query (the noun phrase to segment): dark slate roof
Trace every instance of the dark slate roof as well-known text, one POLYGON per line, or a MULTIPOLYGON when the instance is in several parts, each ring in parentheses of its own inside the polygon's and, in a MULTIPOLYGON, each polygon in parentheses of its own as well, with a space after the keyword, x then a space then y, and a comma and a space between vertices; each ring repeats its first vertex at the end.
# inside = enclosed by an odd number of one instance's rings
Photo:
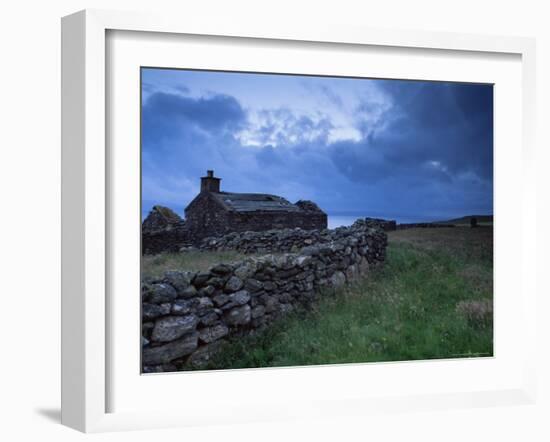
POLYGON ((291 212, 296 212, 301 210, 299 207, 291 203, 287 200, 281 197, 275 195, 252 193, 240 193, 221 192, 212 194, 221 204, 229 210, 233 210, 239 212, 270 211, 291 212))

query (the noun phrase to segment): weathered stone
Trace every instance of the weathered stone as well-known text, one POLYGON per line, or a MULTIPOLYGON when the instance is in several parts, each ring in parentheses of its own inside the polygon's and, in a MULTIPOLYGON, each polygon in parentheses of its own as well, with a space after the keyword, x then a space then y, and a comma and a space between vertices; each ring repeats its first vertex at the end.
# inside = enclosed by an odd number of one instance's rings
POLYGON ((207 285, 207 286, 200 289, 199 291, 199 295, 202 296, 207 296, 209 297, 213 295, 215 291, 215 287, 211 285, 207 285))
POLYGON ((154 366, 144 365, 142 371, 142 373, 146 374, 155 373, 160 373, 164 372, 164 369, 163 365, 156 365, 154 366))
POLYGON ((206 285, 207 281, 210 279, 211 275, 210 273, 200 272, 194 278, 192 282, 195 287, 199 288, 205 285, 206 285))
POLYGON ((259 298, 260 297, 254 296, 250 298, 249 305, 253 308, 261 304, 259 298))
POLYGON ((298 267, 290 269, 284 270, 277 272, 277 278, 284 279, 286 279, 294 276, 302 272, 302 269, 298 267))
POLYGON ((330 279, 331 285, 334 287, 339 287, 345 284, 346 280, 345 274, 339 271, 333 274, 330 279))
POLYGON ((254 274, 257 268, 253 261, 246 261, 240 265, 234 272, 234 275, 241 279, 241 280, 245 280, 246 279, 254 274))
POLYGON ((198 340, 199 332, 193 332, 179 339, 160 346, 144 348, 142 352, 142 361, 143 365, 147 365, 164 364, 192 353, 198 346, 198 340))
POLYGON ((200 318, 200 324, 205 326, 209 326, 215 324, 218 320, 219 318, 218 314, 214 311, 212 311, 201 317, 200 318))
POLYGON ((158 283, 156 284, 152 284, 150 287, 148 299, 150 303, 156 304, 160 304, 174 301, 176 299, 177 295, 175 288, 168 284, 164 283, 158 283))
POLYGON ((191 310, 197 314, 202 315, 208 312, 208 310, 213 309, 214 305, 212 301, 209 297, 198 297, 190 299, 191 305, 191 310))
POLYGON ((205 343, 209 343, 217 340, 227 335, 229 331, 228 327, 224 324, 220 323, 210 327, 199 330, 199 339, 205 343))
POLYGON ((171 363, 164 363, 164 364, 148 366, 143 366, 143 371, 141 372, 145 374, 148 373, 156 373, 173 372, 177 371, 177 366, 171 363))
POLYGON ((172 316, 163 318, 156 321, 155 326, 152 333, 151 340, 157 342, 168 342, 173 341, 194 330, 198 324, 199 320, 197 316, 193 315, 187 315, 185 316, 172 316))
POLYGON ((144 347, 148 345, 149 344, 149 340, 142 336, 142 347, 144 347))
POLYGON ((262 298, 263 304, 264 304, 266 313, 271 313, 278 310, 280 303, 274 298, 270 296, 266 296, 263 300, 262 298))
POLYGON ((368 273, 369 269, 369 264, 367 260, 368 259, 363 258, 363 259, 359 261, 358 268, 358 270, 361 275, 365 275, 368 273))
POLYGON ((250 294, 245 290, 239 290, 238 292, 232 293, 229 297, 229 303, 233 302, 237 305, 243 305, 250 301, 250 294))
POLYGON ((232 268, 230 265, 224 264, 222 263, 215 266, 211 269, 211 272, 218 274, 224 275, 232 272, 232 268))
POLYGON ((279 301, 285 303, 289 303, 293 301, 293 299, 290 293, 284 292, 286 293, 281 293, 278 297, 279 301))
POLYGON ((238 291, 239 290, 243 287, 243 281, 239 278, 236 276, 231 276, 225 285, 225 291, 229 293, 238 291))
POLYGON ((225 279, 221 277, 217 276, 210 278, 207 282, 207 283, 209 286, 213 286, 214 288, 219 289, 223 287, 225 283, 225 279))
POLYGON ((346 274, 346 278, 349 282, 350 281, 354 279, 358 276, 358 269, 356 265, 354 264, 348 267, 345 274, 346 274))
POLYGON ((221 308, 224 310, 237 306, 247 304, 250 299, 251 298, 249 293, 245 290, 240 290, 240 291, 233 293, 229 296, 229 302, 221 308))
POLYGON ((309 255, 303 255, 305 256, 300 256, 296 258, 296 262, 298 266, 303 268, 304 267, 308 266, 313 260, 311 256, 309 255))
POLYGON ((223 345, 223 341, 218 340, 209 344, 202 346, 190 355, 186 363, 189 366, 196 369, 204 368, 211 360, 221 349, 223 345))
POLYGON ((363 246, 365 247, 361 247, 358 249, 358 253, 363 256, 368 254, 369 250, 369 246, 367 245, 363 246))
POLYGON ((143 320, 148 320, 155 319, 161 316, 168 315, 170 312, 171 305, 168 303, 160 304, 142 303, 142 316, 143 320))
POLYGON ((261 282, 265 282, 270 280, 271 278, 270 276, 260 271, 261 272, 257 272, 254 276, 255 279, 260 281, 261 282))
POLYGON ((164 275, 164 282, 169 284, 175 288, 178 295, 186 289, 190 285, 191 281, 195 274, 188 272, 170 271, 166 271, 164 275))
POLYGON ((229 295, 225 294, 219 294, 213 297, 214 304, 219 307, 222 306, 228 302, 229 302, 229 295))
POLYGON ((141 294, 142 302, 143 302, 149 297, 150 291, 151 288, 149 283, 142 281, 141 286, 141 294))
POLYGON ((193 285, 189 285, 188 287, 181 292, 180 291, 179 297, 185 299, 191 298, 197 295, 197 290, 193 285))
POLYGON ((154 322, 142 322, 142 335, 148 337, 149 337, 154 327, 154 322))
POLYGON ((171 313, 175 315, 183 315, 187 314, 191 312, 191 307, 192 303, 188 300, 182 299, 178 299, 172 304, 171 313))
POLYGON ((265 313, 265 307, 262 305, 258 305, 252 309, 251 312, 251 316, 253 319, 258 318, 264 315, 265 313))
POLYGON ((263 284, 263 288, 267 291, 272 291, 276 289, 277 288, 276 284, 271 281, 267 281, 263 284))
POLYGON ((247 324, 251 319, 251 309, 249 305, 245 304, 245 305, 237 307, 232 308, 232 309, 225 312, 224 317, 226 323, 232 326, 243 325, 247 324))
POLYGON ((250 278, 245 281, 245 286, 244 284, 245 289, 251 293, 255 293, 263 289, 263 283, 253 278, 250 278))

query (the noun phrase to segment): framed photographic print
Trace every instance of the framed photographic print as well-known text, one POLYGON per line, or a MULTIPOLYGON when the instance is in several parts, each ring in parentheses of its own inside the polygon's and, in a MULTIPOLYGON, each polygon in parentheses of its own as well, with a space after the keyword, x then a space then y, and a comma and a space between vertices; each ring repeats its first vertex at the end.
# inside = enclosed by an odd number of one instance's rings
POLYGON ((533 135, 534 49, 530 39, 308 26, 300 29, 259 27, 247 23, 220 25, 135 14, 87 11, 63 18, 63 423, 83 431, 207 424, 211 422, 237 422, 401 410, 530 402, 535 388, 532 361, 535 293, 529 267, 520 265, 535 239, 522 220, 533 214, 529 194, 534 185, 524 173, 521 186, 509 178, 519 163, 528 168, 533 135))

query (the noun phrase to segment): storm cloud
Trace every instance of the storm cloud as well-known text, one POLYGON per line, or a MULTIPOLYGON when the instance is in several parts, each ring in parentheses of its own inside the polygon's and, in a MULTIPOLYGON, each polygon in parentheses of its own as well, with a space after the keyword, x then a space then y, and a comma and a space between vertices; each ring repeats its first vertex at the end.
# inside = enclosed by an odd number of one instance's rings
POLYGON ((347 79, 338 78, 182 71, 147 69, 144 73, 142 115, 142 191, 144 213, 154 204, 166 205, 181 212, 198 191, 199 179, 207 169, 213 169, 222 179, 222 189, 240 192, 263 192, 281 195, 291 200, 312 199, 330 214, 354 214, 393 217, 403 221, 441 219, 475 213, 493 213, 493 90, 491 85, 393 80, 347 79), (246 84, 254 84, 256 92, 252 94, 246 84))

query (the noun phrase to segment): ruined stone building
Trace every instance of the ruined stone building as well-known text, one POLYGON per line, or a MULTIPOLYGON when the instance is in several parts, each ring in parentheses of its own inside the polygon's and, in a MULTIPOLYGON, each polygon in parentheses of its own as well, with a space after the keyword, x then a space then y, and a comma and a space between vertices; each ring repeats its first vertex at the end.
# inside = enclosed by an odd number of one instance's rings
POLYGON ((186 226, 195 238, 203 238, 209 236, 218 236, 232 232, 255 231, 298 227, 305 230, 322 229, 327 228, 327 216, 314 202, 301 200, 293 204, 284 198, 275 195, 256 193, 239 193, 220 191, 220 184, 221 178, 215 177, 213 170, 208 170, 206 176, 201 178, 201 191, 185 209, 186 226))
POLYGON ((147 217, 142 223, 142 254, 155 254, 163 252, 177 252, 181 247, 190 244, 190 238, 189 232, 186 227, 185 221, 169 208, 156 205, 152 209, 147 217))
POLYGON ((176 252, 183 247, 199 244, 204 237, 219 236, 233 232, 258 231, 298 227, 304 230, 325 229, 327 225, 327 216, 314 202, 301 200, 293 204, 284 198, 270 194, 220 192, 220 178, 214 176, 214 171, 208 170, 206 176, 201 178, 201 191, 185 209, 185 221, 169 208, 155 205, 142 224, 142 254, 155 254, 167 251, 176 252))

